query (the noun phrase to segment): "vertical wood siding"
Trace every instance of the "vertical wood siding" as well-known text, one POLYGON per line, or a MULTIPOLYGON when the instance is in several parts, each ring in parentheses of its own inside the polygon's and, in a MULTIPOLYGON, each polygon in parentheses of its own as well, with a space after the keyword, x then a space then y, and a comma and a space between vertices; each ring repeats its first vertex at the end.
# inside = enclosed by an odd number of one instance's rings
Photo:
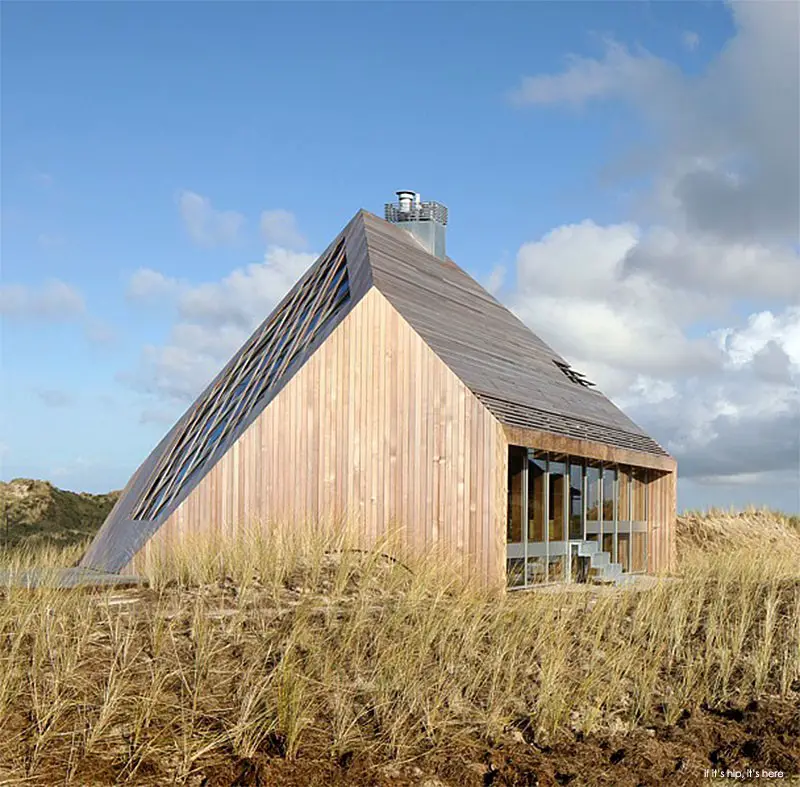
POLYGON ((651 480, 648 486, 648 572, 653 573, 674 571, 677 565, 676 546, 676 522, 677 470, 666 473, 651 472, 651 480))
POLYGON ((357 526, 362 543, 367 547, 394 525, 404 526, 406 545, 418 549, 437 545, 468 575, 492 584, 504 583, 505 529, 506 439, 501 425, 429 347, 379 291, 372 288, 227 453, 219 461, 125 569, 135 571, 145 555, 195 533, 231 534, 255 520, 291 526, 293 522, 347 518, 357 526))

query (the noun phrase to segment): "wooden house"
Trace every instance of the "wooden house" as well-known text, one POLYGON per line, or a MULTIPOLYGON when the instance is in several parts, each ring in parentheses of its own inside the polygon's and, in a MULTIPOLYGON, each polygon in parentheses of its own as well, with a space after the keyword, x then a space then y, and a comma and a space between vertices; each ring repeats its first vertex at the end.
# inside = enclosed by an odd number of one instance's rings
POLYGON ((675 563, 676 460, 444 253, 447 209, 412 192, 398 192, 399 202, 386 205, 385 218, 359 211, 137 469, 79 565, 87 569, 114 573, 135 572, 144 555, 205 531, 229 535, 252 520, 290 528, 293 522, 341 517, 353 522, 365 547, 391 527, 401 527, 407 549, 439 548, 467 575, 514 588, 552 581, 581 581, 593 576, 621 582, 635 573, 669 571, 675 563))

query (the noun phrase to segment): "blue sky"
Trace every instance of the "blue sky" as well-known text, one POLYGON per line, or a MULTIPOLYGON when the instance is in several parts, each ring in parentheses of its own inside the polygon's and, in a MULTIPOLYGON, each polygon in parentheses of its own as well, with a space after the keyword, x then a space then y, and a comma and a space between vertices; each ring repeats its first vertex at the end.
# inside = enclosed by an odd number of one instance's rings
POLYGON ((595 380, 688 468, 680 489, 682 505, 770 504, 798 509, 796 388, 800 366, 797 229, 791 218, 791 152, 792 116, 791 75, 780 106, 763 96, 773 69, 785 79, 798 57, 790 33, 796 12, 749 11, 719 3, 17 3, 3 4, 2 49, 2 477, 44 477, 63 487, 101 491, 120 487, 200 389, 305 267, 360 207, 379 213, 397 188, 412 188, 449 206, 448 253, 595 380), (744 76, 761 70, 765 84, 744 76))

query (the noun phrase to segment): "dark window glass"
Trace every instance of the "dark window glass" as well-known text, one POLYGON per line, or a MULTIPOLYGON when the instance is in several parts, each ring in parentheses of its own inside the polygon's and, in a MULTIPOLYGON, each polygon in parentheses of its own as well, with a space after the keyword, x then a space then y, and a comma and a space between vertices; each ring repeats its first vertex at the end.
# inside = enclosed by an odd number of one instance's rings
POLYGON ((508 506, 507 529, 507 541, 511 543, 522 543, 523 500, 523 483, 525 464, 527 460, 527 449, 510 445, 508 463, 508 506))
POLYGON ((569 539, 582 539, 584 534, 583 517, 583 466, 576 461, 571 461, 569 475, 569 539))
POLYGON ((564 463, 559 461, 551 461, 549 467, 550 473, 549 496, 549 541, 562 541, 565 537, 564 517, 566 474, 566 467, 564 463))
POLYGON ((586 524, 588 540, 597 540, 600 530, 601 507, 602 503, 600 493, 600 481, 601 471, 600 467, 589 465, 586 470, 587 508, 587 522, 586 524))
POLYGON ((545 511, 545 482, 546 460, 532 457, 529 459, 528 482, 528 542, 543 542, 545 538, 545 511))

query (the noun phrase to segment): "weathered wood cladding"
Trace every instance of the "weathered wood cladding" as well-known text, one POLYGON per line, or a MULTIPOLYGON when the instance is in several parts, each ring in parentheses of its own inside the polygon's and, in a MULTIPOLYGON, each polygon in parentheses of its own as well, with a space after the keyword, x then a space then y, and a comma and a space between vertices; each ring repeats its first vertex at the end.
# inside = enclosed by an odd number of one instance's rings
POLYGON ((531 429, 509 426, 504 426, 503 430, 509 444, 583 457, 611 463, 623 464, 668 472, 675 472, 676 462, 672 457, 656 455, 634 450, 610 446, 604 443, 578 439, 531 429))
POLYGON ((653 455, 642 452, 612 447, 605 444, 570 438, 539 431, 505 426, 503 430, 508 444, 616 464, 649 469, 648 494, 648 573, 673 571, 676 565, 675 543, 677 463, 673 458, 653 455))
POLYGON ((469 574, 490 583, 504 583, 506 494, 506 442, 502 426, 429 347, 379 291, 372 288, 177 509, 126 568, 135 571, 142 556, 200 532, 229 535, 255 519, 291 527, 293 522, 343 517, 356 524, 365 545, 369 545, 395 525, 405 527, 407 546, 421 550, 436 544, 469 574))
POLYGON ((648 485, 648 573, 673 572, 677 566, 676 543, 677 489, 677 468, 671 472, 661 473, 651 471, 650 475, 651 479, 648 485))

